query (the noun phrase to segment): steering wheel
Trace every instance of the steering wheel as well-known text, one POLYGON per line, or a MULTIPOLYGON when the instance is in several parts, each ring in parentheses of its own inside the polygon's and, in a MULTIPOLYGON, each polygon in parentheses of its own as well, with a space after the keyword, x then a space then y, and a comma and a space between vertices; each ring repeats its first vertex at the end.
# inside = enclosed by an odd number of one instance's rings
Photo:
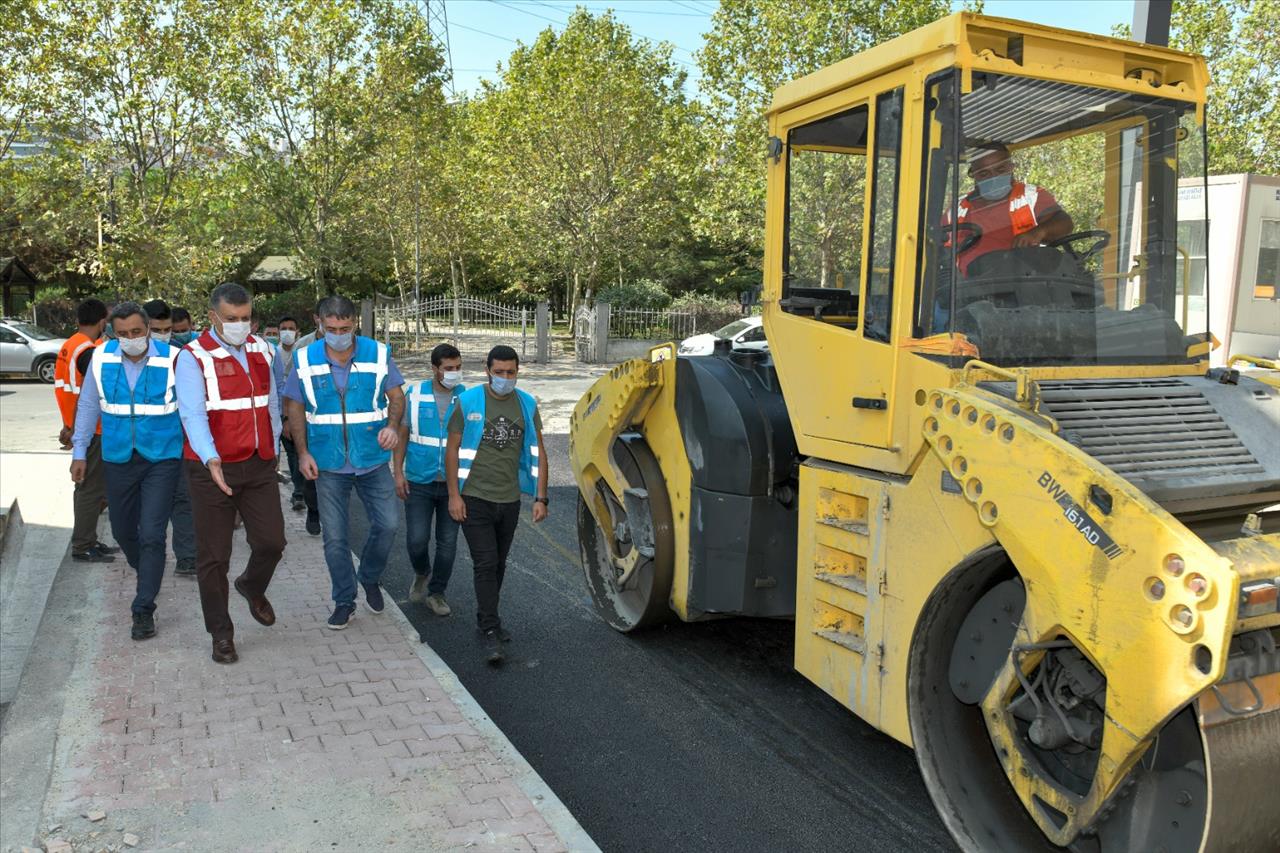
MULTIPOLYGON (((983 230, 976 222, 957 222, 955 229, 958 235, 968 232, 968 237, 959 237, 959 244, 955 254, 961 254, 974 246, 983 235, 983 230)), ((951 224, 934 226, 934 240, 936 245, 946 246, 951 236, 951 224)))
POLYGON ((1079 263, 1083 264, 1106 248, 1111 242, 1111 233, 1104 230, 1087 230, 1073 233, 1057 239, 1046 244, 1049 247, 1062 247, 1074 259, 1079 263), (1071 244, 1084 239, 1097 239, 1087 250, 1082 253, 1077 252, 1071 244))

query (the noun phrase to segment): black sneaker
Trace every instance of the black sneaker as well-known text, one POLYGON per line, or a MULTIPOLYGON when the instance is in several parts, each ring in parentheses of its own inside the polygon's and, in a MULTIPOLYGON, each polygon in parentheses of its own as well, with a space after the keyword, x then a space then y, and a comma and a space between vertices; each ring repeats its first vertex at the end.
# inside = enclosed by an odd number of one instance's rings
POLYGON ((174 572, 175 576, 181 576, 194 577, 197 573, 195 558, 182 558, 177 560, 174 572))
POLYGON ((97 563, 113 563, 115 558, 112 554, 102 551, 96 544, 82 551, 73 551, 71 555, 73 560, 80 562, 97 563))
POLYGON ((362 583, 365 593, 365 602, 368 609, 375 614, 380 614, 384 611, 385 604, 382 592, 378 584, 366 584, 362 583))
POLYGON ((154 615, 150 613, 134 613, 132 617, 132 625, 131 636, 133 640, 139 641, 155 637, 157 632, 155 625, 154 615))
POLYGON ((102 552, 109 555, 113 555, 120 551, 118 547, 109 545, 101 541, 97 541, 94 546, 102 552))
POLYGON ((321 534, 321 526, 318 511, 309 510, 307 514, 306 523, 306 530, 310 535, 317 536, 321 534))
POLYGON ((350 604, 339 604, 335 608, 332 614, 327 621, 327 628, 334 630, 340 630, 344 629, 349 625, 355 611, 355 606, 350 604))
POLYGON ((502 663, 505 657, 502 647, 502 641, 498 630, 491 629, 485 632, 484 638, 486 650, 486 660, 491 665, 497 665, 502 663))
MULTIPOLYGON (((501 642, 506 643, 511 642, 512 638, 511 634, 503 627, 499 627, 496 631, 501 642)), ((483 639, 489 632, 477 627, 477 634, 483 639)))
POLYGON ((305 501, 303 495, 296 494, 291 497, 291 509, 294 511, 302 511, 305 507, 305 501))

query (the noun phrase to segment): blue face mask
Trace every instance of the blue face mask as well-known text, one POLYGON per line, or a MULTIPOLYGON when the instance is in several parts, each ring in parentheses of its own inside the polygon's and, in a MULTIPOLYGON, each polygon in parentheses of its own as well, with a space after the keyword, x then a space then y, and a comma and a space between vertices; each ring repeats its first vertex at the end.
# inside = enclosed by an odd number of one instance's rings
POLYGON ((517 382, 516 378, 508 378, 496 376, 492 376, 490 379, 492 391, 496 394, 502 396, 508 395, 515 390, 517 382))
POLYGON ((194 334, 191 332, 176 332, 172 334, 170 341, 173 345, 184 346, 190 343, 194 338, 194 334))
POLYGON ((353 333, 349 332, 344 334, 340 334, 325 332, 324 339, 327 346, 336 351, 344 351, 350 348, 353 342, 353 333))
POLYGON ((1013 177, 1011 173, 1005 173, 996 175, 977 181, 978 194, 985 200, 994 201, 1007 197, 1011 190, 1013 177))

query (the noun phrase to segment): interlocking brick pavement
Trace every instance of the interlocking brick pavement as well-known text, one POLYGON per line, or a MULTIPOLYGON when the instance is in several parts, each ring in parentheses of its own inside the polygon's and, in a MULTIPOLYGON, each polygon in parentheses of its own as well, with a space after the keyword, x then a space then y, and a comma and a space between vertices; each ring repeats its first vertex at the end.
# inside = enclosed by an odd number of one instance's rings
MULTIPOLYGON (((376 616, 362 607, 346 631, 331 631, 324 626, 331 607, 320 539, 306 535, 298 516, 287 514, 289 546, 268 592, 278 619, 269 629, 253 621, 241 596, 230 596, 240 663, 220 666, 211 660, 194 580, 166 574, 157 607, 158 637, 137 643, 128 636, 134 573, 122 562, 101 568, 98 623, 79 628, 98 634, 94 659, 77 663, 74 676, 85 679, 65 710, 42 822, 85 850, 119 843, 123 831, 141 836, 140 849, 257 850, 449 849, 523 851, 595 849, 581 829, 447 672, 448 691, 440 684, 440 660, 416 645, 416 635, 388 597, 388 611, 376 616), (107 821, 91 825, 82 815, 97 808, 108 812, 107 821)), ((239 534, 231 572, 243 566, 248 550, 239 534)))

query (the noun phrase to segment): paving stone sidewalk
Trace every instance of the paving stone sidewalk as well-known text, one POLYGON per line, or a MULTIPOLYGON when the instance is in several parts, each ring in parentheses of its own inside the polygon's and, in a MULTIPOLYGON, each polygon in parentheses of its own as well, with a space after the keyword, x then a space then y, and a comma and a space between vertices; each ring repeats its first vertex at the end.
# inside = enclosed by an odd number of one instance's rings
MULTIPOLYGON (((68 682, 49 783, 40 814, 40 841, 50 849, 124 849, 131 840, 139 850, 371 850, 375 849, 549 851, 597 849, 566 809, 488 719, 391 601, 381 616, 361 607, 348 630, 328 630, 329 582, 319 538, 306 535, 300 515, 285 513, 289 545, 269 591, 278 622, 268 629, 252 621, 243 598, 231 592, 239 664, 212 663, 194 579, 173 577, 171 559, 157 607, 158 637, 140 643, 129 639, 129 603, 133 594, 133 572, 121 561, 107 567, 63 566, 99 574, 86 585, 91 600, 78 631, 87 632, 68 682)), ((248 556, 242 534, 238 536, 233 575, 248 556)))

